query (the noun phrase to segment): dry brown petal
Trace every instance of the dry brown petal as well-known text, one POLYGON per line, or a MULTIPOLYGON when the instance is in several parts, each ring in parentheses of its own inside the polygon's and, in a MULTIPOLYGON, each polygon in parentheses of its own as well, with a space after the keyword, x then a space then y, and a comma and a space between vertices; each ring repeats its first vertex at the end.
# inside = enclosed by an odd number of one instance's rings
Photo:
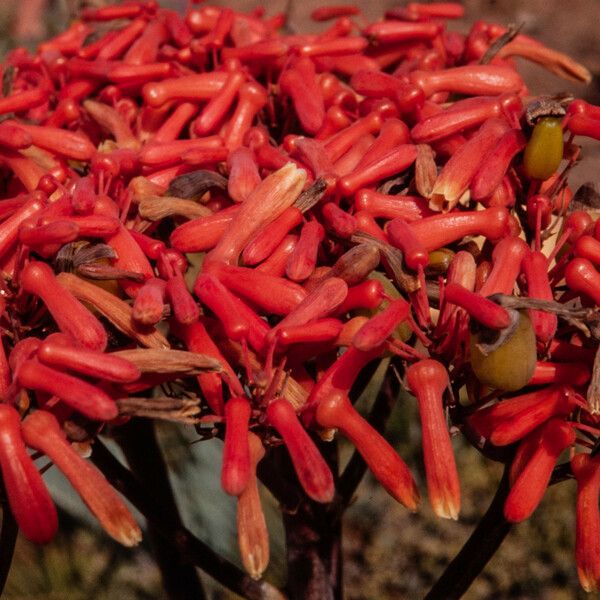
POLYGON ((133 319, 131 306, 111 293, 70 273, 61 273, 56 276, 60 284, 72 293, 75 297, 91 306, 110 321, 118 329, 130 337, 136 340, 139 344, 148 348, 169 348, 170 344, 164 336, 153 327, 140 328, 133 319))
POLYGON ((196 397, 174 398, 166 397, 129 397, 116 399, 116 403, 119 409, 119 413, 122 415, 164 420, 183 423, 192 425, 197 423, 200 412, 200 400, 196 397))
POLYGON ((139 214, 143 217, 152 221, 157 221, 169 216, 182 216, 189 219, 208 216, 212 214, 211 210, 204 206, 192 200, 187 200, 170 196, 161 196, 151 195, 140 199, 139 204, 139 214))
POLYGON ((358 231, 351 237, 351 241, 355 243, 369 243, 377 247, 385 257, 393 273, 396 282, 402 291, 409 293, 416 291, 421 288, 418 279, 407 272, 403 265, 403 256, 400 250, 366 233, 358 231))
POLYGON ((179 373, 189 375, 198 375, 210 371, 221 372, 221 365, 219 361, 206 355, 185 351, 160 348, 153 348, 149 349, 131 349, 118 351, 113 354, 132 362, 142 373, 179 373))
POLYGON ((202 196, 213 187, 223 191, 227 189, 228 182, 226 178, 216 172, 207 170, 198 170, 192 172, 183 174, 174 178, 170 184, 166 194, 170 196, 182 199, 188 199, 202 196))
MULTIPOLYGON (((427 144, 419 144, 417 147, 417 157, 415 163, 415 186, 420 195, 430 199, 437 176, 437 168, 435 162, 435 155, 431 147, 427 144)), ((433 210, 437 209, 429 205, 433 210)))

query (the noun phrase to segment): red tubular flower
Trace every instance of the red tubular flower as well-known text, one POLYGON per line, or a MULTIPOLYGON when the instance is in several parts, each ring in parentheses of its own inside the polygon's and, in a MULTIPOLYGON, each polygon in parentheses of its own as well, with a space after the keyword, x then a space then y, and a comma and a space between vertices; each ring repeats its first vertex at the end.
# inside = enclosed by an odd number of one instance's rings
POLYGON ((243 249, 258 230, 275 219, 290 206, 294 203, 303 187, 306 180, 306 173, 290 163, 266 178, 255 188, 246 201, 241 204, 239 210, 219 240, 216 246, 206 257, 205 264, 211 261, 221 261, 230 264, 236 264, 243 249))
POLYGON ((234 302, 235 298, 223 284, 211 274, 205 273, 199 275, 194 285, 194 291, 201 301, 213 311, 221 322, 228 336, 233 340, 240 341, 247 337, 249 326, 245 319, 236 311, 234 302))
POLYGON ((467 235, 482 235, 492 240, 497 240, 507 234, 509 215, 505 208, 498 207, 477 211, 466 211, 455 213, 439 214, 411 223, 411 228, 423 247, 430 251, 443 247, 467 235))
POLYGON ((510 323, 510 317, 507 310, 490 300, 476 293, 471 291, 456 283, 450 282, 444 288, 444 300, 449 303, 457 305, 465 309, 469 314, 473 318, 486 327, 496 329, 501 329, 507 327, 510 323))
POLYGON ((242 85, 238 92, 238 102, 235 110, 231 118, 225 126, 222 134, 224 143, 227 148, 232 151, 241 146, 245 133, 249 130, 256 115, 267 103, 268 97, 265 89, 260 85, 254 82, 247 82, 242 85))
POLYGON ((137 294, 133 304, 132 317, 136 322, 142 325, 155 325, 162 319, 164 310, 166 291, 166 282, 162 279, 152 277, 146 281, 137 294))
POLYGON ((449 384, 448 374, 442 363, 428 359, 419 361, 408 368, 406 374, 408 384, 418 401, 421 420, 423 450, 429 496, 434 513, 441 517, 457 519, 460 509, 460 485, 451 442, 444 411, 443 395, 449 384))
POLYGON ((56 419, 52 414, 43 410, 38 410, 27 417, 21 426, 23 437, 28 446, 44 453, 63 473, 108 534, 124 546, 136 546, 141 540, 141 531, 126 505, 98 469, 80 456, 67 440, 56 419))
POLYGON ((513 293, 516 280, 521 271, 521 265, 526 255, 530 253, 530 249, 524 241, 515 236, 509 236, 498 242, 492 253, 493 268, 479 291, 482 296, 489 296, 496 293, 500 293, 510 295, 513 293))
POLYGON ((369 213, 372 217, 390 219, 401 218, 409 222, 414 222, 435 214, 429 207, 426 200, 418 196, 392 195, 383 194, 369 189, 362 189, 357 192, 355 196, 355 207, 358 212, 355 216, 358 220, 360 213, 365 212, 369 213))
POLYGON ((282 278, 266 274, 256 270, 247 268, 216 263, 211 268, 211 273, 215 275, 220 282, 231 291, 245 298, 269 313, 285 315, 292 311, 307 295, 305 290, 300 285, 282 278))
POLYGON ((233 71, 229 76, 219 94, 213 97, 203 109, 200 115, 194 122, 193 126, 196 133, 201 136, 214 131, 224 118, 232 104, 241 86, 245 80, 245 75, 240 71, 233 71))
POLYGON ((396 147, 383 156, 377 157, 371 162, 356 168, 350 173, 344 175, 338 182, 338 189, 344 196, 350 196, 363 187, 390 176, 401 172, 405 170, 415 161, 417 153, 416 147, 412 144, 401 144, 396 147))
POLYGON ((357 333, 353 339, 353 346, 362 351, 367 352, 379 348, 394 331, 398 325, 409 317, 410 313, 410 306, 404 299, 400 298, 397 300, 393 301, 382 311, 377 314, 366 323, 357 333))
POLYGON ((254 265, 262 261, 271 255, 289 232, 303 222, 303 213, 295 205, 287 208, 275 219, 267 225, 261 228, 245 247, 242 254, 243 264, 250 265, 254 265))
POLYGON ((257 435, 248 432, 251 461, 251 473, 248 485, 238 497, 237 510, 237 524, 238 542, 243 565, 253 579, 259 579, 269 563, 269 545, 268 532, 257 485, 256 472, 257 465, 263 457, 265 453, 261 440, 257 435))
POLYGON ((484 408, 472 414, 467 421, 481 435, 488 439, 494 444, 500 446, 511 444, 522 438, 552 417, 567 416, 576 404, 575 395, 570 387, 565 385, 555 385, 540 390, 501 401, 489 407, 484 408))
POLYGON ((320 452, 298 419, 297 415, 291 404, 286 399, 276 399, 267 406, 266 415, 269 422, 278 432, 282 437, 292 460, 298 478, 307 495, 318 502, 328 503, 332 501, 335 491, 332 473, 320 452))
POLYGON ((49 393, 58 397, 73 409, 93 420, 107 421, 116 418, 118 414, 118 410, 114 400, 99 388, 82 380, 44 365, 33 360, 27 360, 21 366, 17 375, 17 379, 20 385, 27 388, 49 393))
MULTIPOLYGON (((54 153, 76 160, 90 160, 96 151, 95 146, 85 134, 47 126, 31 125, 20 123, 17 126, 28 133, 32 139, 32 143, 41 148, 46 149, 54 153)), ((17 122, 8 122, 15 124, 17 122)))
POLYGON ((509 127, 505 120, 493 118, 485 122, 477 133, 454 153, 442 169, 435 182, 432 194, 431 204, 444 211, 450 210, 461 200, 468 189, 470 183, 487 152, 494 147, 500 138, 509 127))
POLYGON ((333 202, 329 202, 322 207, 322 217, 326 228, 334 232, 337 237, 348 239, 356 232, 358 225, 356 217, 348 213, 333 202))
MULTIPOLYGON (((13 248, 17 241, 20 227, 23 222, 40 212, 46 204, 46 195, 39 191, 37 191, 28 196, 22 197, 24 201, 9 217, 0 224, 0 258, 5 256, 9 250, 13 248)), ((3 203, 8 201, 4 199, 3 203)))
POLYGON ((227 166, 229 174, 228 181, 228 195, 236 202, 244 202, 250 194, 256 187, 260 183, 261 179, 253 152, 245 147, 240 147, 229 154, 227 161, 227 166))
POLYGON ((600 589, 600 512, 598 508, 600 493, 600 455, 578 454, 571 459, 571 467, 577 481, 576 526, 575 555, 580 583, 586 592, 596 591, 600 589))
POLYGON ((583 386, 590 380, 591 372, 587 365, 576 362, 561 362, 537 361, 529 385, 562 384, 569 384, 573 386, 583 386))
MULTIPOLYGON (((527 294, 529 298, 535 298, 545 300, 552 300, 554 299, 548 276, 548 260, 541 251, 533 251, 525 254, 521 265, 527 284, 527 294)), ((557 328, 557 316, 553 314, 541 311, 534 310, 530 310, 530 316, 535 333, 538 340, 545 344, 549 343, 553 338, 557 328)))
POLYGON ((518 92, 524 88, 523 80, 513 68, 495 65, 467 65, 459 67, 436 71, 413 71, 410 75, 411 82, 422 88, 427 98, 438 91, 446 91, 468 95, 488 96, 518 92))
POLYGON ((386 44, 404 42, 410 42, 420 40, 430 40, 438 35, 441 31, 440 26, 436 23, 427 22, 421 23, 414 23, 392 20, 374 23, 367 26, 363 31, 363 35, 374 40, 379 43, 386 44))
POLYGON ((328 315, 335 311, 341 304, 346 297, 348 292, 348 285, 341 279, 336 277, 332 277, 327 279, 316 288, 309 293, 301 302, 272 329, 268 335, 268 339, 272 341, 275 337, 279 329, 290 326, 303 325, 312 321, 328 315))
POLYGON ((48 97, 48 91, 44 86, 12 94, 0 99, 0 114, 16 112, 16 113, 25 111, 29 109, 40 105, 47 101, 48 97))
POLYGON ((368 280, 348 288, 348 293, 342 304, 336 309, 335 314, 342 315, 355 309, 359 308, 374 309, 380 306, 384 299, 385 294, 383 285, 380 281, 373 279, 368 280))
POLYGON ((225 432, 221 480, 221 486, 226 493, 233 496, 239 496, 247 486, 250 479, 251 470, 250 451, 248 440, 248 425, 251 412, 250 404, 247 398, 243 396, 232 397, 226 404, 224 412, 225 420, 225 432))
POLYGON ((298 242, 288 260, 286 271, 287 277, 293 281, 302 281, 308 278, 315 269, 320 242, 325 238, 325 232, 323 227, 317 220, 310 220, 302 228, 298 242))
POLYGON ((389 444, 354 408, 344 392, 331 393, 317 404, 315 411, 315 420, 321 427, 336 428, 349 438, 363 458, 373 474, 390 495, 412 511, 416 510, 419 500, 419 493, 411 473, 406 464, 389 444))
POLYGON ((203 373, 197 376, 198 383, 211 410, 218 415, 222 415, 224 411, 223 397, 221 379, 224 379, 233 394, 239 396, 243 395, 243 389, 234 371, 206 330, 201 320, 189 325, 173 324, 174 333, 184 342, 189 351, 205 354, 219 361, 223 370, 222 374, 211 372, 203 373))
POLYGON ((62 369, 72 370, 87 376, 110 381, 126 383, 136 381, 140 376, 140 371, 134 364, 127 360, 113 355, 85 349, 74 345, 72 339, 62 334, 50 334, 39 347, 36 355, 39 360, 45 364, 62 369))
POLYGON ((518 475, 512 486, 504 506, 504 515, 509 522, 517 523, 527 519, 533 512, 541 500, 549 482, 556 461, 564 449, 575 442, 575 434, 572 427, 560 419, 551 419, 537 431, 531 434, 534 439, 527 462, 518 475))
POLYGON ((209 216, 193 219, 177 227, 172 233, 170 239, 172 247, 182 252, 197 252, 209 250, 215 247, 224 233, 240 210, 240 206, 234 205, 217 212, 209 216))
POLYGON ((310 134, 315 134, 322 126, 325 115, 325 109, 323 95, 316 81, 314 63, 308 58, 300 58, 294 67, 284 70, 279 81, 282 91, 291 98, 303 129, 310 134))
POLYGON ((379 113, 373 112, 367 116, 356 121, 328 139, 324 145, 331 161, 335 163, 343 154, 351 148, 362 138, 367 134, 372 133, 377 133, 380 129, 382 125, 382 119, 379 113))
POLYGON ((572 290, 578 293, 582 293, 591 298, 595 302, 596 306, 600 306, 600 274, 589 260, 582 258, 574 258, 568 264, 565 273, 565 279, 568 287, 572 290))
POLYGON ((207 100, 215 96, 220 92, 228 78, 228 73, 224 72, 212 72, 189 75, 182 77, 164 80, 160 82, 146 84, 142 89, 142 94, 146 103, 150 106, 155 107, 159 107, 166 102, 170 100, 183 100, 190 101, 207 100))
POLYGON ((491 118, 503 116, 507 117, 511 123, 519 119, 513 115, 521 110, 521 101, 517 96, 507 95, 508 96, 471 98, 456 102, 449 108, 431 115, 415 125, 411 132, 414 143, 430 143, 460 132, 466 129, 480 124, 491 118))
POLYGON ((164 167, 180 163, 182 156, 188 153, 197 152, 203 152, 207 158, 206 162, 210 162, 211 156, 216 156, 214 163, 224 159, 218 155, 224 154, 226 158, 223 145, 222 140, 219 136, 214 135, 205 137, 190 139, 179 139, 169 142, 160 143, 154 142, 150 142, 146 144, 139 154, 140 162, 144 165, 155 168, 164 167))
POLYGON ((481 163, 470 184, 471 197, 476 200, 483 200, 491 196, 496 189, 500 186, 514 156, 524 148, 526 143, 525 137, 521 131, 517 129, 511 129, 504 134, 498 141, 493 150, 493 157, 488 155, 485 160, 481 163))
POLYGON ((36 543, 48 543, 56 533, 58 526, 56 510, 40 474, 27 452, 21 435, 19 414, 13 407, 0 403, 0 466, 11 510, 20 528, 28 539, 36 543))
POLYGON ((167 250, 159 257, 158 266, 160 274, 167 279, 165 291, 170 303, 175 319, 182 324, 189 324, 195 322, 198 318, 200 314, 199 307, 189 291, 184 276, 184 270, 187 269, 187 260, 175 250, 167 250), (179 258, 184 259, 179 262, 179 258))
POLYGON ((367 165, 377 161, 387 155, 390 151, 410 142, 410 132, 406 124, 401 120, 394 118, 389 118, 384 121, 382 125, 378 136, 364 155, 356 168, 360 170, 367 165))
POLYGON ((61 330, 72 337, 85 347, 92 350, 104 350, 107 344, 107 333, 103 326, 91 312, 59 283, 51 269, 47 264, 40 262, 30 262, 21 273, 21 285, 24 290, 41 298, 61 330))
POLYGON ((287 345, 299 343, 303 343, 318 342, 334 340, 339 336, 343 328, 342 322, 337 319, 329 318, 325 318, 303 325, 280 328, 278 334, 277 341, 279 345, 287 345))
MULTIPOLYGON (((130 232, 124 225, 120 225, 116 233, 106 239, 106 243, 114 249, 116 254, 113 264, 116 268, 142 274, 145 280, 154 276, 154 272, 148 260, 140 247, 132 236, 130 232)), ((94 210, 96 214, 102 214, 108 216, 115 216, 115 211, 118 210, 115 204, 106 197, 99 197, 96 202, 94 210)), ((127 295, 134 298, 143 283, 121 280, 119 283, 127 295)))

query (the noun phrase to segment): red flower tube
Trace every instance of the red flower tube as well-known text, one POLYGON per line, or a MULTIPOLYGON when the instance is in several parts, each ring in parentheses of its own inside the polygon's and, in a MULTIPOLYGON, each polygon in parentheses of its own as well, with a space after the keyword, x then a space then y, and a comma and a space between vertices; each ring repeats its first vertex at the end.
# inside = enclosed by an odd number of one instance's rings
POLYGON ((407 382, 418 402, 421 420, 423 450, 429 496, 434 513, 441 517, 457 519, 460 509, 460 485, 451 442, 444 410, 443 395, 449 384, 448 373, 442 364, 428 358, 411 365, 406 372, 407 382))
POLYGON ((515 236, 508 236, 499 242, 494 249, 492 256, 493 263, 492 268, 485 281, 479 290, 479 293, 484 296, 488 296, 498 293, 509 295, 513 293, 516 280, 521 270, 521 265, 524 259, 530 252, 529 248, 525 242, 515 236))
POLYGON ((412 71, 410 75, 411 82, 422 88, 427 98, 440 91, 469 95, 488 96, 520 92, 524 87, 524 82, 516 71, 512 68, 495 65, 469 65, 451 68, 438 71, 412 71))
POLYGON ((170 100, 179 100, 190 101, 207 100, 215 96, 220 92, 229 76, 227 72, 213 72, 189 75, 182 77, 164 80, 160 82, 146 84, 142 89, 142 95, 145 101, 149 106, 158 107, 170 100))
POLYGON ((106 421, 114 419, 118 416, 118 409, 113 399, 99 388, 80 379, 46 366, 33 360, 27 360, 20 366, 17 376, 18 383, 24 387, 57 396, 68 406, 92 420, 106 421))
POLYGON ((410 223, 413 232, 421 244, 429 251, 435 250, 469 235, 482 235, 491 240, 497 240, 508 233, 508 222, 509 216, 507 210, 502 207, 496 207, 478 211, 472 211, 454 212, 432 216, 410 223))
POLYGON ((306 296, 306 292, 300 285, 282 278, 269 275, 253 269, 216 263, 210 270, 226 287, 235 293, 240 295, 269 313, 285 315, 292 311, 306 296))
POLYGON ((571 467, 577 481, 576 525, 575 555, 580 583, 586 592, 596 591, 600 589, 600 512, 598 508, 600 493, 600 455, 578 454, 571 459, 571 467))
POLYGON ((38 296, 44 303, 61 330, 71 336, 86 348, 99 351, 104 350, 107 344, 107 332, 95 316, 79 301, 59 283, 51 269, 47 264, 35 261, 28 264, 24 269, 21 275, 21 284, 24 291, 38 296))
POLYGON ((502 329, 506 327, 510 324, 510 318, 506 310, 494 302, 484 297, 480 294, 476 293, 465 288, 459 284, 450 282, 444 288, 444 301, 464 308, 469 314, 473 318, 486 327, 494 329, 502 329))
POLYGON ((325 235, 323 226, 317 220, 312 220, 305 223, 301 230, 298 242, 288 260, 286 270, 286 274, 289 279, 293 281, 302 281, 308 278, 315 269, 320 242, 324 239, 325 235))
POLYGON ((261 179, 253 152, 247 148, 242 146, 230 153, 227 159, 227 166, 229 174, 228 181, 228 195, 236 202, 243 202, 259 184, 261 179))
POLYGON ((569 262, 565 271, 565 279, 568 287, 575 292, 584 294, 592 299, 597 306, 600 306, 600 274, 589 260, 582 258, 574 258, 569 262))
POLYGON ((560 419, 551 419, 541 427, 539 432, 530 434, 538 439, 537 447, 532 452, 523 468, 512 485, 504 506, 504 516, 510 522, 517 523, 529 518, 541 500, 547 488, 555 464, 562 451, 575 442, 575 434, 572 427, 560 419))
POLYGON ((365 352, 371 351, 381 347, 385 341, 394 331, 398 325, 409 317, 410 313, 410 306, 404 299, 400 298, 397 300, 391 301, 385 309, 378 313, 367 322, 355 335, 352 342, 354 347, 365 352))
POLYGON ((556 385, 501 401, 491 406, 478 410, 467 419, 468 424, 480 434, 496 445, 501 446, 507 445, 519 440, 552 417, 566 416, 572 411, 576 404, 575 396, 572 389, 566 385, 556 385))
POLYGON ((63 473, 108 534, 121 544, 129 547, 137 545, 141 540, 141 531, 124 502, 98 469, 80 456, 67 440, 54 415, 43 410, 38 410, 27 417, 21 426, 23 437, 28 446, 44 453, 63 473))
POLYGON ((473 178, 486 154, 496 145, 501 137, 509 127, 505 120, 496 118, 491 118, 484 123, 476 134, 475 134, 453 154, 444 166, 437 177, 433 188, 431 201, 435 206, 444 211, 451 210, 465 195, 473 178))
POLYGON ((93 378, 125 383, 137 380, 140 376, 140 371, 134 364, 123 358, 109 354, 85 349, 74 345, 71 339, 63 334, 50 334, 38 348, 36 356, 42 363, 60 369, 71 370, 93 378))
POLYGON ((298 478, 307 495, 318 502, 328 503, 332 501, 335 491, 332 473, 320 452, 298 419, 297 415, 291 404, 286 399, 277 399, 270 403, 266 410, 266 415, 269 422, 278 432, 282 437, 292 460, 298 478))
MULTIPOLYGON (((412 511, 416 510, 419 500, 419 493, 413 478, 406 464, 384 438, 356 411, 343 391, 339 390, 328 394, 319 401, 315 408, 315 420, 321 427, 336 428, 349 438, 363 458, 373 474, 390 495, 412 511)), ((310 396, 314 397, 315 389, 322 390, 318 382, 310 396)), ((370 358, 374 358, 373 353, 368 353, 370 358)), ((343 356, 350 353, 350 348, 343 356)), ((354 371, 353 376, 358 373, 354 371)))
POLYGON ((255 117, 262 108, 267 104, 268 98, 266 91, 262 86, 254 82, 248 82, 241 85, 238 92, 238 103, 230 120, 226 123, 222 132, 222 136, 224 144, 230 151, 234 150, 242 145, 245 134, 250 128, 255 117))
POLYGON ((233 496, 239 496, 248 485, 251 473, 250 451, 248 439, 248 425, 251 412, 251 407, 247 398, 243 396, 236 396, 226 402, 224 411, 225 423, 225 432, 221 481, 221 486, 226 493, 233 496))
POLYGON ((27 452, 21 434, 19 413, 12 407, 4 404, 0 404, 0 465, 10 507, 18 525, 28 539, 36 543, 48 543, 54 536, 58 527, 58 522, 56 510, 41 476, 27 452))
POLYGON ((268 532, 257 485, 256 472, 257 465, 264 456, 265 452, 260 438, 252 432, 248 432, 251 462, 251 472, 248 485, 238 497, 237 508, 237 524, 238 542, 243 565, 252 578, 258 580, 268 565, 269 557, 269 545, 268 532))
MULTIPOLYGON (((527 294, 529 298, 533 298, 545 300, 552 300, 554 299, 548 276, 548 261, 545 255, 539 251, 532 251, 525 254, 522 263, 522 268, 525 279, 527 283, 527 294)), ((530 310, 530 316, 537 339, 546 344, 552 340, 557 328, 557 316, 553 314, 536 310, 530 310)))
POLYGON ((207 256, 205 260, 205 265, 212 261, 219 261, 231 264, 236 264, 242 251, 248 242, 260 228, 275 220, 285 209, 292 205, 297 198, 306 180, 306 173, 290 163, 266 178, 255 188, 246 201, 241 204, 239 210, 223 234, 215 247, 207 256))

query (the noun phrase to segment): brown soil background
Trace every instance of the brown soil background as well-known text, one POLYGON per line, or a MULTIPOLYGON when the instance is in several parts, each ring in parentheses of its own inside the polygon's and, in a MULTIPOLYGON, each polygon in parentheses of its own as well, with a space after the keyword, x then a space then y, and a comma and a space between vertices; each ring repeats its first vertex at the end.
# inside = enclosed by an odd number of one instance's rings
MULTIPOLYGON (((426 505, 419 515, 409 515, 368 478, 360 487, 346 522, 344 536, 346 599, 351 600, 409 600, 421 598, 462 545, 488 505, 501 472, 498 465, 483 461, 476 451, 455 440, 463 491, 463 508, 458 523, 435 519, 426 505)), ((42 550, 21 541, 4 597, 10 600, 162 599, 158 574, 145 549, 124 552, 65 513, 61 517, 63 530, 56 542, 42 550)), ((514 528, 494 558, 465 596, 467 600, 507 599, 534 600, 565 600, 597 597, 580 591, 573 556, 574 534, 574 486, 571 481, 551 488, 532 519, 514 528)), ((567 83, 535 65, 520 63, 519 68, 533 93, 554 93, 565 91, 600 105, 600 45, 598 38, 600 0, 464 0, 467 17, 451 24, 453 30, 466 31, 477 18, 503 23, 522 23, 524 32, 584 63, 595 75, 590 86, 567 83)), ((424 482, 419 447, 418 417, 410 398, 399 401, 392 423, 391 439, 424 482)), ((290 31, 318 30, 323 26, 309 21, 310 11, 325 3, 318 0, 274 1, 264 4, 269 14, 285 10, 290 31)), ((573 170, 572 181, 574 188, 585 181, 599 181, 600 143, 585 143, 582 162, 573 170)), ((0 26, 5 38, 0 38, 0 52, 12 46, 10 23, 17 1, 0 0, 0 26)), ((65 16, 66 0, 55 3, 44 26, 49 32, 58 31, 65 16)), ((361 2, 357 2, 370 21, 398 2, 361 2)), ((234 597, 206 581, 211 599, 234 597)), ((243 11, 261 4, 248 0, 223 3, 243 11)), ((275 579, 282 577, 276 561, 268 576, 275 579)), ((184 8, 185 0, 161 3, 184 8)))

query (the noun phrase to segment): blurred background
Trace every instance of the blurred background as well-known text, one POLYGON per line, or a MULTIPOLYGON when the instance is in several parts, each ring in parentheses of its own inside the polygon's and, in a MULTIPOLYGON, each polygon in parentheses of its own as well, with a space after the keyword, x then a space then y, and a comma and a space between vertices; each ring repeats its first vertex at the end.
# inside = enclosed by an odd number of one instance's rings
MULTIPOLYGON (((351 600, 396 600, 421 598, 463 544, 489 504, 502 470, 499 465, 483 460, 475 450, 454 439, 463 493, 463 508, 458 523, 434 518, 426 503, 418 515, 409 514, 368 477, 362 483, 345 522, 344 539, 346 599, 351 600)), ((112 543, 88 518, 87 511, 56 470, 51 468, 45 476, 60 507, 61 534, 49 547, 36 547, 19 538, 13 566, 3 597, 10 600, 129 600, 162 598, 159 574, 146 545, 132 551, 112 543)), ((562 600, 596 597, 580 591, 574 561, 574 483, 570 481, 551 488, 533 517, 513 530, 480 577, 465 596, 467 600, 501 599, 562 600)), ((449 25, 451 29, 465 32, 477 18, 504 24, 523 24, 523 31, 553 48, 568 53, 595 74, 590 86, 567 83, 534 65, 520 63, 520 71, 533 93, 568 92, 600 105, 600 46, 597 29, 600 0, 464 0, 466 17, 449 25)), ((235 503, 219 489, 220 440, 196 443, 193 429, 161 424, 158 428, 186 526, 229 559, 239 564, 235 534, 235 503)), ((37 42, 62 30, 77 11, 78 0, 0 0, 0 57, 19 44, 34 49, 37 42), (45 4, 44 19, 15 19, 18 6, 32 12, 40 2, 45 4)), ((399 399, 390 426, 390 439, 424 484, 420 452, 418 417, 414 401, 409 397, 399 399)), ((266 3, 245 0, 216 3, 244 11, 264 4, 268 15, 283 11, 288 15, 288 29, 293 32, 317 31, 326 25, 310 22, 310 11, 324 4, 323 0, 272 0, 266 3)), ((265 494, 271 538, 272 558, 267 578, 282 585, 285 580, 283 534, 275 502, 265 494)), ((575 188, 584 182, 597 180, 600 169, 600 144, 585 144, 582 162, 574 169, 571 181, 575 188)), ((356 1, 370 21, 400 3, 386 0, 376 2, 356 1)), ((204 576, 208 596, 216 600, 235 598, 204 576)), ((184 0, 161 0, 160 4, 184 11, 188 3, 184 0)))

